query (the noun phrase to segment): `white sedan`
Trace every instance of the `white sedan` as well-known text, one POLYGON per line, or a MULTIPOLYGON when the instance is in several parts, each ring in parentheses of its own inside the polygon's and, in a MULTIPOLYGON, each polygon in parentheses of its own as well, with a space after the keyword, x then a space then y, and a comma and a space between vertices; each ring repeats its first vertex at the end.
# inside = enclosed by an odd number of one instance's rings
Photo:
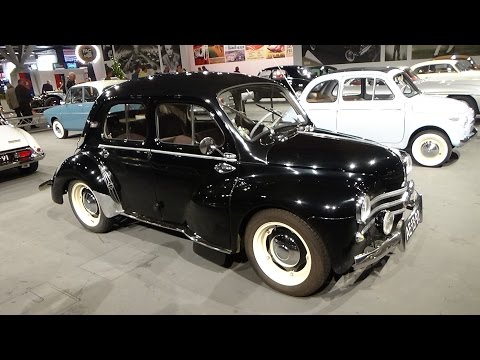
POLYGON ((299 100, 316 127, 357 136, 373 140, 388 146, 409 151, 418 163, 425 166, 439 166, 449 159, 453 147, 460 146, 477 133, 474 127, 474 115, 472 109, 463 102, 452 99, 423 94, 405 73, 401 69, 385 67, 368 70, 344 71, 317 77, 308 84, 302 93, 299 100))
POLYGON ((413 73, 422 79, 436 80, 449 79, 453 76, 457 79, 473 79, 480 80, 480 71, 476 70, 472 64, 467 60, 460 60, 444 59, 442 60, 431 60, 415 64, 410 67, 413 73))
POLYGON ((38 161, 44 158, 45 156, 44 152, 32 135, 31 135, 24 130, 19 128, 16 128, 7 121, 3 115, 0 108, 0 171, 14 168, 18 168, 21 173, 29 174, 35 172, 38 167, 38 161))

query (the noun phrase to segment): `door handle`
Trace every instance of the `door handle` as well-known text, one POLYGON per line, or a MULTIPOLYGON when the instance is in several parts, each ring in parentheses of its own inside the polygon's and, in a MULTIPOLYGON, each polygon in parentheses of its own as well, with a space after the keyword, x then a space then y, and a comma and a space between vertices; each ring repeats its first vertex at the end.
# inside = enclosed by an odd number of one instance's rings
POLYGON ((223 162, 223 163, 216 164, 214 167, 215 171, 216 171, 221 174, 223 174, 231 172, 237 169, 233 166, 227 163, 223 162))

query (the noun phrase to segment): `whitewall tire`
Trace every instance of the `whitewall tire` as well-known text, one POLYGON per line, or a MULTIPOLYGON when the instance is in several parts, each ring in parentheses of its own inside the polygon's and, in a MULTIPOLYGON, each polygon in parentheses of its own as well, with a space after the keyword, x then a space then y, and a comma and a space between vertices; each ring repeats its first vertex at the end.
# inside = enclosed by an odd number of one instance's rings
POLYGON ((440 166, 450 158, 452 150, 452 147, 450 141, 446 135, 438 131, 428 130, 419 133, 414 138, 412 142, 411 150, 413 158, 421 165, 429 167, 433 167, 440 166))
POLYGON ((52 128, 54 133, 57 138, 63 139, 67 137, 68 135, 68 130, 65 130, 61 122, 56 119, 52 122, 52 128))
POLYGON ((75 180, 70 183, 68 189, 68 195, 71 207, 77 219, 84 227, 93 232, 101 233, 110 231, 114 224, 114 220, 105 216, 91 188, 84 182, 80 180, 75 180))
POLYGON ((331 268, 330 259, 324 244, 318 233, 299 217, 287 211, 278 209, 270 209, 260 211, 252 217, 247 226, 245 234, 245 251, 250 262, 257 273, 269 286, 283 293, 294 296, 308 296, 318 291, 328 277, 331 268))

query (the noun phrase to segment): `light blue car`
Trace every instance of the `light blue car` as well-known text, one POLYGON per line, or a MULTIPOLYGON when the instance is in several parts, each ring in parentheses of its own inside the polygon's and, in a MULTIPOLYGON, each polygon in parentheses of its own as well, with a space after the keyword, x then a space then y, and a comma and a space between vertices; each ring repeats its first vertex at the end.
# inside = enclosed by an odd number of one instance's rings
POLYGON ((68 135, 68 131, 81 131, 83 130, 90 111, 96 99, 107 87, 124 82, 125 80, 103 80, 97 81, 87 82, 72 86, 68 91, 64 104, 52 107, 44 111, 44 115, 48 122, 52 124, 54 134, 59 138, 66 138, 68 135))

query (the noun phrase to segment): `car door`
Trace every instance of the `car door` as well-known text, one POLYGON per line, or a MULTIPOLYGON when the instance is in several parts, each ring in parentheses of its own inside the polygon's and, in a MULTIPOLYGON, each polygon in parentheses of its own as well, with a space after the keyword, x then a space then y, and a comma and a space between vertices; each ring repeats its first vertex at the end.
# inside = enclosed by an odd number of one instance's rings
POLYGON ((329 80, 321 81, 312 88, 307 95, 305 101, 302 102, 305 110, 316 127, 333 131, 336 131, 336 123, 338 107, 338 79, 331 79, 329 80))
POLYGON ((153 171, 156 177, 156 193, 162 220, 174 226, 181 227, 186 227, 208 242, 224 247, 229 247, 229 215, 230 195, 238 170, 235 160, 216 151, 210 155, 205 155, 200 152, 199 143, 205 137, 212 137, 222 153, 231 152, 231 141, 227 141, 226 130, 219 125, 220 120, 214 110, 206 104, 200 105, 190 102, 165 102, 159 101, 156 106, 156 129, 157 133, 155 143, 152 148, 152 155, 151 162, 153 171))
POLYGON ((156 204, 154 179, 150 163, 150 145, 149 134, 153 115, 149 115, 146 103, 134 101, 130 102, 120 102, 112 104, 105 111, 102 133, 103 143, 99 145, 101 149, 100 154, 106 168, 110 170, 114 179, 119 185, 118 189, 123 209, 129 214, 155 220, 159 218, 156 204))
POLYGON ((337 131, 343 133, 354 135, 364 138, 387 144, 395 144, 402 141, 404 134, 404 101, 400 96, 396 96, 385 79, 371 76, 354 76, 345 78, 342 82, 341 97, 339 100, 339 106, 337 118, 337 131))
POLYGON ((89 113, 98 94, 98 90, 91 86, 82 86, 78 87, 73 87, 69 89, 69 102, 66 102, 65 109, 62 121, 65 129, 81 131, 84 127, 89 113))

